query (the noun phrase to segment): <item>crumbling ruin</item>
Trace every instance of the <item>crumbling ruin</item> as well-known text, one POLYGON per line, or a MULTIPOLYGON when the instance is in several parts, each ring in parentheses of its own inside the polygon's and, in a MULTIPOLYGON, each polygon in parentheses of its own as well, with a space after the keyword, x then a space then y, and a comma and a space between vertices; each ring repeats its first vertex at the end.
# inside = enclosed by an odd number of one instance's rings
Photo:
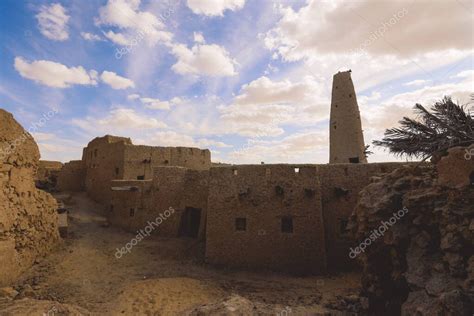
POLYGON ((35 180, 36 186, 41 189, 48 191, 54 190, 57 186, 58 176, 60 172, 63 167, 63 163, 56 161, 50 161, 40 160, 35 180))
POLYGON ((51 195, 43 191, 36 189, 34 179, 38 168, 40 154, 37 146, 31 135, 24 130, 14 119, 12 115, 4 110, 0 110, 0 182, 1 186, 0 195, 0 285, 9 283, 33 263, 35 259, 48 253, 56 244, 59 240, 57 218, 57 203, 51 195))
POLYGON ((472 315, 474 303, 474 216, 474 193, 472 177, 474 170, 474 160, 465 158, 464 154, 474 149, 474 144, 469 148, 452 148, 437 164, 436 168, 430 165, 405 167, 398 169, 362 190, 360 198, 351 221, 355 234, 356 240, 362 241, 400 209, 405 208, 407 212, 383 236, 372 243, 359 257, 364 269, 362 283, 363 288, 362 295, 368 298, 367 305, 369 312, 377 315, 390 310, 393 314, 412 315, 472 315))
POLYGON ((196 148, 136 146, 127 138, 108 135, 92 140, 84 150, 82 160, 66 163, 59 176, 59 186, 74 191, 83 188, 90 197, 104 206, 104 213, 111 224, 138 233, 147 226, 151 233, 169 237, 187 237, 206 241, 206 261, 213 264, 251 268, 262 268, 302 273, 322 273, 328 269, 339 270, 354 267, 354 261, 347 256, 347 250, 352 241, 347 225, 348 219, 356 203, 359 191, 370 183, 372 177, 389 172, 407 163, 392 163, 358 164, 366 161, 359 111, 350 72, 342 72, 334 75, 333 102, 331 112, 331 127, 337 121, 340 128, 335 132, 331 131, 331 164, 283 165, 212 165, 209 150, 201 150, 196 148), (172 216, 159 219, 170 206, 174 211, 172 216))

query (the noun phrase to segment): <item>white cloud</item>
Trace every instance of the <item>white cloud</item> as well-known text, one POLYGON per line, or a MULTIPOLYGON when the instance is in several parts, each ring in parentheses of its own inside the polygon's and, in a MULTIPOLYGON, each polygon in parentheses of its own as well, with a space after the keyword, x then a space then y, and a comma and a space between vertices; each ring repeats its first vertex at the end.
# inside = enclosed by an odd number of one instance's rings
POLYGON ((243 85, 240 92, 229 106, 219 107, 224 126, 226 130, 236 132, 241 135, 254 137, 259 136, 276 136, 282 134, 284 130, 279 126, 282 124, 296 124, 300 125, 309 124, 313 124, 327 118, 329 113, 329 98, 325 97, 320 84, 311 77, 306 77, 298 82, 292 82, 288 80, 277 81, 273 81, 267 77, 263 76, 247 84, 243 85))
POLYGON ((143 139, 139 141, 140 143, 157 145, 158 146, 179 146, 190 147, 207 148, 211 147, 220 148, 229 148, 233 146, 221 142, 209 139, 203 138, 196 141, 193 137, 185 134, 178 133, 174 131, 163 131, 154 133, 148 137, 145 142, 143 139))
POLYGON ((406 83, 403 85, 408 86, 417 86, 425 84, 430 80, 426 80, 418 79, 419 80, 414 80, 406 83))
POLYGON ((327 131, 315 131, 304 131, 293 134, 279 140, 274 140, 270 141, 266 140, 249 141, 248 143, 232 152, 228 156, 228 161, 241 164, 244 163, 254 164, 262 162, 269 163, 309 163, 327 163, 328 142, 327 131))
POLYGON ((140 95, 138 94, 131 94, 127 96, 127 99, 130 100, 136 100, 140 98, 140 95))
POLYGON ((130 108, 116 108, 111 110, 104 118, 89 117, 82 119, 74 119, 71 123, 87 131, 100 131, 106 133, 110 133, 122 135, 126 134, 127 130, 144 130, 168 127, 166 124, 154 118, 150 118, 148 115, 141 114, 130 108))
POLYGON ((200 43, 201 44, 205 43, 205 40, 203 34, 200 32, 194 32, 193 34, 194 40, 196 43, 200 43))
POLYGON ((116 33, 112 31, 107 31, 109 32, 104 33, 104 36, 113 42, 113 43, 124 46, 127 45, 130 41, 130 40, 126 38, 124 34, 120 33, 116 33))
POLYGON ((132 94, 127 96, 127 99, 132 101, 135 100, 139 100, 147 109, 160 110, 170 110, 172 106, 175 106, 183 103, 185 101, 179 97, 175 97, 170 100, 161 100, 157 98, 143 97, 142 97, 138 94, 132 94))
POLYGON ((434 1, 428 6, 423 2, 415 2, 411 0, 391 1, 378 3, 368 0, 347 2, 341 1, 328 2, 324 1, 309 0, 306 5, 295 11, 290 7, 281 8, 282 17, 277 26, 266 34, 265 41, 267 47, 276 51, 287 60, 296 60, 321 54, 348 54, 352 52, 366 52, 372 55, 392 55, 404 58, 436 51, 455 50, 472 51, 471 36, 473 25, 472 14, 456 0, 434 1), (433 16, 445 21, 442 28, 433 27, 433 16), (452 20, 453 15, 458 18, 452 20))
POLYGON ((88 73, 82 66, 69 68, 62 64, 45 60, 40 60, 29 63, 21 57, 15 57, 14 66, 21 76, 47 86, 59 88, 67 88, 74 84, 83 85, 97 85, 95 70, 88 73))
POLYGON ((113 72, 105 71, 100 75, 101 80, 110 86, 114 89, 124 89, 136 87, 133 81, 127 78, 123 77, 120 76, 113 72))
POLYGON ((162 101, 158 99, 150 98, 140 98, 140 101, 144 104, 146 108, 150 109, 159 110, 169 110, 170 108, 170 102, 168 101, 162 101))
POLYGON ((99 35, 91 33, 86 32, 82 32, 80 33, 82 37, 83 38, 88 41, 101 41, 103 40, 99 35))
MULTIPOLYGON (((164 23, 153 14, 147 11, 139 11, 140 0, 109 0, 106 5, 99 9, 99 16, 96 20, 96 25, 107 25, 117 27, 127 32, 127 35, 110 31, 104 34, 109 39, 120 45, 127 45, 134 40, 137 42, 144 38, 151 47, 160 42, 169 43, 172 39, 172 33, 166 31, 164 23)), ((171 8, 169 10, 170 14, 173 12, 171 8)))
POLYGON ((191 74, 203 76, 230 76, 237 75, 234 66, 236 63, 230 56, 226 49, 220 46, 214 44, 210 45, 196 45, 189 49, 184 44, 173 45, 172 52, 178 60, 172 67, 175 72, 181 74, 191 74))
POLYGON ((241 9, 245 4, 245 0, 187 0, 187 6, 196 14, 200 14, 208 16, 223 16, 225 10, 229 10, 234 11, 241 9))
POLYGON ((66 10, 60 3, 54 3, 50 5, 45 5, 41 6, 40 11, 36 16, 38 23, 39 28, 41 33, 48 38, 52 40, 61 41, 67 40, 69 37, 67 24, 70 18, 70 16, 66 14, 66 10))
POLYGON ((150 98, 144 97, 145 98, 140 98, 140 101, 144 104, 146 108, 150 109, 159 110, 168 110, 173 106, 177 105, 183 102, 180 98, 176 97, 168 101, 162 101, 158 99, 154 98, 150 98))
MULTIPOLYGON (((227 144, 223 142, 213 140, 204 138, 198 141, 199 146, 202 147, 206 148, 210 147, 221 148, 230 148, 234 146, 227 144)), ((214 150, 213 153, 215 152, 214 150)))

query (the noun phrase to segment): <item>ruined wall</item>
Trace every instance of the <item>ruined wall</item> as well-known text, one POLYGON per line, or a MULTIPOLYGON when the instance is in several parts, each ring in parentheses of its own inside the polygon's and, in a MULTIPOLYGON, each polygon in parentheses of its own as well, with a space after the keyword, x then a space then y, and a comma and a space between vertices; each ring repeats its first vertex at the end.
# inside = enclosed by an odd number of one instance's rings
POLYGON ((358 200, 359 192, 370 183, 372 178, 381 176, 403 166, 406 163, 373 163, 369 164, 338 164, 318 165, 322 191, 322 204, 325 230, 326 234, 326 244, 328 263, 331 268, 338 270, 345 268, 349 268, 355 266, 355 261, 349 258, 349 248, 353 245, 354 241, 347 226, 349 218, 355 207, 358 200))
POLYGON ((115 226, 120 227, 126 230, 134 232, 139 229, 144 227, 147 221, 154 219, 153 214, 153 203, 152 180, 113 180, 111 183, 111 202, 106 208, 106 215, 110 223, 115 226))
POLYGON ((110 181, 114 179, 123 179, 124 152, 125 144, 131 144, 130 139, 126 138, 108 136, 96 138, 88 144, 83 153, 83 161, 85 165, 86 171, 85 187, 88 194, 92 199, 105 205, 109 204, 111 196, 110 181))
POLYGON ((86 169, 84 164, 82 160, 77 160, 75 161, 71 161, 65 164, 61 170, 58 175, 57 185, 57 189, 61 191, 68 191, 77 192, 85 190, 85 183, 86 169))
POLYGON ((112 199, 108 214, 109 221, 114 225, 118 226, 130 231, 135 231, 143 228, 148 225, 150 221, 154 221, 169 208, 175 209, 173 214, 160 221, 159 228, 153 230, 152 234, 170 237, 178 237, 182 233, 182 227, 187 208, 199 209, 201 218, 197 238, 203 239, 205 232, 207 202, 208 180, 209 172, 204 170, 192 170, 181 167, 157 167, 154 171, 153 180, 112 180, 112 199))
POLYGON ((353 163, 358 162, 363 163, 367 162, 364 152, 365 145, 361 122, 360 114, 350 70, 345 72, 340 72, 334 75, 333 80, 330 121, 330 163, 350 163, 353 158, 353 163))
POLYGON ((162 166, 177 166, 199 170, 207 170, 211 167, 210 150, 203 150, 196 148, 176 147, 169 147, 137 146, 134 145, 130 146, 126 146, 124 154, 124 170, 123 179, 136 179, 141 176, 145 179, 153 179, 154 168, 162 166))
POLYGON ((14 119, 12 115, 4 110, 0 110, 0 285, 4 285, 14 280, 19 274, 30 266, 36 258, 45 254, 51 250, 59 240, 57 217, 57 203, 51 195, 43 191, 36 189, 34 181, 39 162, 39 150, 34 140, 14 119))
POLYGON ((211 166, 211 152, 207 149, 202 150, 197 148, 181 147, 170 147, 171 155, 171 166, 180 166, 185 167, 190 169, 203 170, 209 170, 211 166))
POLYGON ((104 136, 106 137, 97 138, 90 142, 84 151, 83 158, 87 169, 85 182, 87 191, 90 197, 103 204, 110 204, 111 195, 110 190, 110 181, 115 180, 148 180, 153 178, 155 167, 166 166, 178 166, 190 168, 198 170, 208 170, 211 165, 210 151, 196 148, 140 146, 133 145, 131 139, 111 136, 104 136))
POLYGON ((49 161, 41 160, 39 161, 38 170, 36 176, 36 180, 43 181, 47 181, 51 175, 52 173, 56 173, 60 171, 62 169, 63 165, 61 162, 57 161, 49 161))
POLYGON ((299 169, 289 165, 250 165, 240 166, 210 168, 206 242, 206 258, 209 263, 252 268, 264 268, 297 272, 322 272, 326 270, 326 258, 321 200, 321 189, 316 166, 297 166, 299 169))
POLYGON ((394 315, 473 315, 474 308, 474 184, 465 182, 462 186, 451 186, 452 181, 460 184, 470 175, 456 172, 453 178, 450 170, 474 170, 474 160, 460 160, 458 155, 463 149, 451 149, 436 170, 431 164, 419 167, 411 166, 398 169, 363 189, 358 203, 351 220, 356 240, 362 242, 376 229, 380 231, 381 221, 392 221, 395 217, 394 213, 404 208, 405 212, 389 226, 385 233, 367 246, 363 252, 358 251, 358 258, 363 266, 362 289, 361 294, 368 299, 368 315, 382 315, 391 310, 394 315), (448 186, 440 180, 447 175, 450 179, 448 186), (439 166, 448 162, 451 169, 439 166))
POLYGON ((474 183, 474 144, 467 147, 455 147, 448 150, 446 156, 442 157, 436 166, 438 173, 438 185, 454 188, 461 188, 474 183))

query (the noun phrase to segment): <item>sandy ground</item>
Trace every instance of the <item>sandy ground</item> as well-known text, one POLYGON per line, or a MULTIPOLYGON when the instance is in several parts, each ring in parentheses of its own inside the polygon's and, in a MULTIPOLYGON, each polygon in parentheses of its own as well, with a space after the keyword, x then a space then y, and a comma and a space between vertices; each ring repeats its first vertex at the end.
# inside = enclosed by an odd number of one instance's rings
POLYGON ((199 314, 232 315, 319 315, 328 314, 326 306, 337 301, 342 296, 356 295, 360 286, 358 274, 346 274, 329 277, 295 277, 269 273, 256 273, 219 269, 206 265, 203 261, 203 246, 190 239, 167 239, 150 236, 134 247, 131 252, 118 260, 115 256, 116 248, 123 247, 134 235, 105 225, 105 219, 96 213, 100 206, 92 202, 83 194, 74 194, 69 218, 69 236, 57 250, 33 266, 13 287, 21 293, 12 301, 0 301, 0 315, 59 315, 63 314, 132 315, 185 315, 193 312, 196 307, 205 306, 199 314))

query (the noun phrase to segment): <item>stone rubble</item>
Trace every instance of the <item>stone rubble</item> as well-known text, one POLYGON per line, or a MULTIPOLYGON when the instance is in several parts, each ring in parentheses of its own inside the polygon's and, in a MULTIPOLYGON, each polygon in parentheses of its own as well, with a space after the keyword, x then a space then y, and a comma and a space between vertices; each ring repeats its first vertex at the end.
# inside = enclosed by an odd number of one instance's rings
POLYGON ((361 191, 358 204, 351 218, 350 226, 358 241, 363 241, 371 231, 380 227, 382 221, 386 221, 396 212, 405 207, 408 211, 379 238, 369 246, 357 257, 363 267, 362 288, 361 296, 368 298, 368 314, 380 315, 389 311, 396 315, 472 315, 474 302, 474 190, 472 179, 474 168, 474 160, 460 159, 460 155, 465 152, 465 148, 454 148, 438 161, 437 167, 423 165, 406 167, 395 170, 387 176, 374 182, 361 191))

